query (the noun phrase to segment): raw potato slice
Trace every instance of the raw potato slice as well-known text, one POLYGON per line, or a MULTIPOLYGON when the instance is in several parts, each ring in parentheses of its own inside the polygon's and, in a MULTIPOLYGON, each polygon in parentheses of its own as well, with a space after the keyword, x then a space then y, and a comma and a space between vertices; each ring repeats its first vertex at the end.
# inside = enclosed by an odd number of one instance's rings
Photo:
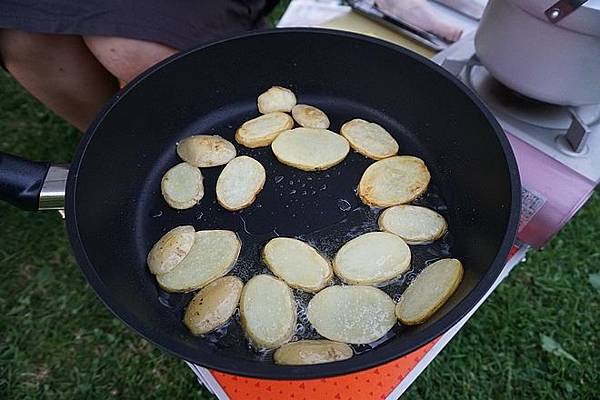
POLYGON ((273 357, 275 363, 282 365, 302 365, 319 364, 350 359, 353 355, 353 351, 351 347, 344 343, 340 343, 327 340, 302 340, 300 341, 285 344, 275 351, 273 357))
POLYGON ((323 129, 305 128, 297 128, 280 133, 271 145, 274 153, 278 160, 284 164, 306 171, 313 171, 324 170, 333 166, 341 162, 345 158, 349 151, 349 144, 342 136, 328 130, 323 129))
POLYGON ((195 230, 193 226, 187 225, 174 228, 166 233, 157 241, 148 254, 147 258, 147 262, 150 272, 154 274, 163 274, 168 272, 180 263, 189 252, 195 240, 195 230))
POLYGON ((321 290, 331 279, 333 274, 332 269, 328 261, 312 247, 305 243, 299 240, 290 238, 278 237, 269 241, 265 246, 263 250, 263 257, 265 262, 271 271, 277 276, 282 279, 291 287, 311 292, 315 292, 321 290))
POLYGON ((445 220, 439 213, 424 207, 409 205, 399 205, 387 209, 379 216, 379 227, 383 230, 397 235, 403 239, 410 245, 428 244, 442 237, 447 232, 447 224, 445 220))
POLYGON ((204 194, 203 177, 199 169, 185 162, 183 162, 173 167, 166 172, 161 181, 161 191, 164 198, 168 205, 176 209, 187 209, 192 207, 198 203, 202 198, 204 194))
POLYGON ((381 284, 398 277, 410 267, 411 253, 407 244, 399 237, 393 234, 385 232, 370 232, 357 237, 344 244, 338 251, 334 260, 334 270, 337 276, 345 282, 350 284, 371 285, 381 284))
POLYGON ((330 286, 317 293, 309 302, 307 313, 309 321, 319 334, 330 340, 353 344, 366 344, 377 340, 384 336, 396 323, 396 317, 394 313, 395 303, 386 293, 377 288, 369 286, 330 286))
POLYGON ((282 112, 275 112, 266 114, 245 122, 240 127, 236 132, 235 138, 238 143, 250 148, 254 148, 268 146, 277 136, 280 132, 293 128, 294 123, 292 118, 288 115, 282 112))
POLYGON ((265 92, 260 95, 257 100, 258 111, 263 114, 266 114, 279 111, 284 112, 290 112, 296 104, 296 96, 292 91, 286 88, 278 86, 273 86, 265 92))
POLYGON ((292 338, 296 324, 296 304, 291 290, 285 282, 268 275, 256 275, 246 283, 242 292, 240 303, 240 313, 242 325, 251 342, 259 348, 269 349, 276 348, 287 342, 292 338))
POLYGON ((327 116, 324 112, 314 106, 299 104, 292 108, 292 114, 293 118, 297 123, 303 127, 325 129, 329 128, 330 122, 327 116))
POLYGON ((378 124, 369 122, 361 119, 354 119, 342 125, 340 133, 349 141, 352 148, 364 156, 378 160, 392 156, 397 153, 399 148, 398 144, 391 134, 378 124))
POLYGON ((243 285, 242 281, 236 277, 232 276, 225 276, 214 281, 206 286, 196 294, 190 302, 184 314, 184 323, 193 335, 202 335, 212 331, 224 325, 231 317, 234 313, 238 305, 243 285))
POLYGON ((207 230, 196 232, 194 243, 188 254, 176 267, 167 273, 156 276, 159 285, 165 290, 171 292, 189 292, 203 287, 228 273, 237 260, 242 245, 235 232, 224 230, 207 230))
POLYGON ((433 263, 425 268, 415 279, 403 293, 396 307, 395 313, 397 317, 403 324, 412 325, 423 323, 441 307, 458 287, 462 279, 463 273, 463 268, 461 262, 456 259, 443 259, 433 263))
POLYGON ((365 171, 360 181, 358 190, 361 200, 365 203, 369 205, 381 207, 387 207, 410 202, 425 192, 430 180, 430 174, 425 164, 421 159, 411 156, 395 156, 378 161, 369 166, 365 171))
POLYGON ((222 171, 217 180, 216 189, 217 199, 220 205, 226 209, 232 211, 238 210, 247 207, 254 202, 257 195, 263 188, 266 178, 266 173, 264 168, 259 162, 252 158, 247 156, 241 156, 235 158, 228 163, 222 171))
POLYGON ((217 135, 197 135, 186 138, 177 144, 177 153, 181 159, 199 168, 204 168, 222 165, 227 163, 236 156, 236 150, 232 143, 217 135))

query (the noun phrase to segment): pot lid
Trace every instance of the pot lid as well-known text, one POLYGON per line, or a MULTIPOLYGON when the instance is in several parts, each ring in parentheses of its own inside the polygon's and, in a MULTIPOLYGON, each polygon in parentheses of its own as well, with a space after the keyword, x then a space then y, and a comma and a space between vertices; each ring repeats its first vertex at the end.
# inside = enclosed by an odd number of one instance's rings
MULTIPOLYGON (((594 36, 600 38, 600 0, 588 0, 583 5, 556 23, 557 26, 578 32, 594 36)), ((550 23, 544 13, 548 9, 558 1, 556 0, 510 0, 519 7, 538 18, 550 23)))

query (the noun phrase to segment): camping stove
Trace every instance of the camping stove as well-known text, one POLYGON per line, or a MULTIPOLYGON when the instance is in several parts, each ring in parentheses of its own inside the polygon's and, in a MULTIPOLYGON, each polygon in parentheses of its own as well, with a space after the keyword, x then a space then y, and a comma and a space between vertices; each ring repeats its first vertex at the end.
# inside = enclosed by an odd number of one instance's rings
POLYGON ((493 113, 509 138, 519 166, 523 189, 522 197, 523 205, 518 237, 520 241, 537 248, 541 247, 560 230, 587 200, 600 180, 600 104, 574 108, 544 103, 528 98, 504 86, 495 79, 478 60, 475 53, 474 34, 470 34, 435 56, 433 60, 455 75, 475 92, 493 113))
MULTIPOLYGON (((492 287, 475 307, 460 321, 443 335, 428 344, 401 358, 375 368, 344 376, 302 381, 274 381, 240 377, 210 370, 188 363, 200 382, 220 400, 232 399, 271 400, 288 398, 297 399, 375 399, 396 400, 401 395, 450 341, 513 268, 524 259, 530 247, 540 248, 562 228, 587 200, 600 180, 600 105, 573 109, 536 102, 511 91, 495 81, 475 57, 473 34, 469 34, 434 57, 434 61, 453 73, 474 90, 494 114, 507 134, 519 166, 522 184, 522 208, 518 239, 502 272, 492 287)), ((304 4, 299 0, 291 4, 304 4)))

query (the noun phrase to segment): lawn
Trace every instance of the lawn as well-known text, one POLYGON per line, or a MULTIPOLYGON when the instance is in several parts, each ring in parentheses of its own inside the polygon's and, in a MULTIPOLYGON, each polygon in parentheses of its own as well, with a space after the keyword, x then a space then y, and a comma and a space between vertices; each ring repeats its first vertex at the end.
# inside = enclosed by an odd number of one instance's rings
MULTIPOLYGON (((57 212, 29 213, 0 204, 0 399, 79 398, 192 399, 210 399, 208 392, 199 386, 185 363, 159 351, 124 326, 101 304, 83 278, 70 251, 63 222, 57 212)), ((598 329, 600 318, 600 288, 591 285, 590 274, 600 273, 600 196, 596 194, 574 220, 542 252, 531 252, 526 263, 519 265, 405 395, 405 399, 477 399, 500 398, 530 399, 599 398, 600 343, 598 329), (543 336, 551 338, 562 347, 553 349, 547 338, 544 346, 543 336)), ((79 139, 79 133, 55 116, 27 94, 6 74, 0 72, 0 150, 38 159, 50 159, 56 162, 68 162, 79 139)))

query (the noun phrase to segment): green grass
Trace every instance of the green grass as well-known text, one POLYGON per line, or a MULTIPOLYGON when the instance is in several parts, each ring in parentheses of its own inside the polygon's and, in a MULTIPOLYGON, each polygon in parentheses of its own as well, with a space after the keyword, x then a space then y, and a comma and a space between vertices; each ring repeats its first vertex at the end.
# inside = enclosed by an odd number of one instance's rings
MULTIPOLYGON (((199 386, 184 363, 156 349, 118 322, 100 302, 85 282, 70 252, 63 223, 56 212, 27 213, 0 203, 0 399, 77 398, 133 398, 138 399, 173 398, 210 399, 208 392, 199 386)), ((404 396, 408 399, 487 399, 491 398, 526 399, 599 398, 600 365, 598 325, 600 321, 600 294, 588 282, 588 274, 600 272, 600 196, 595 195, 580 213, 544 251, 530 254, 528 261, 520 265, 492 296, 404 396), (576 358, 577 362, 543 351, 540 335, 551 336, 576 358)), ((29 96, 12 79, 0 73, 0 149, 32 158, 64 162, 69 160, 80 135, 29 96)))
MULTIPOLYGON (((0 203, 0 399, 77 398, 166 398, 174 394, 176 398, 210 398, 204 390, 197 385, 190 370, 180 361, 164 354, 126 328, 102 305, 84 279, 70 252, 63 222, 57 212, 23 212, 0 203)), ((80 135, 24 92, 14 81, 2 73, 0 80, 0 150, 36 159, 50 159, 57 162, 64 162, 69 160, 80 135)))

